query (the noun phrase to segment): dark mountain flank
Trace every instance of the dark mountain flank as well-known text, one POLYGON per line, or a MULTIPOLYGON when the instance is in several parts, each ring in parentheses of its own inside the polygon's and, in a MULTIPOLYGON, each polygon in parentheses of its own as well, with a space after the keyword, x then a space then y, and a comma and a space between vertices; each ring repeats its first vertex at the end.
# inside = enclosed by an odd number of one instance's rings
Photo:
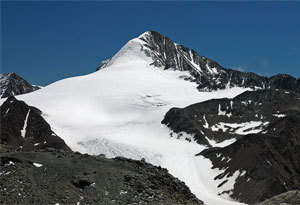
POLYGON ((32 85, 29 83, 24 79, 15 73, 3 73, 5 74, 0 74, 0 97, 3 98, 7 97, 12 96, 23 94, 35 91, 35 90, 40 89, 40 87, 32 85))
POLYGON ((215 99, 199 103, 183 108, 172 108, 166 115, 162 122, 172 129, 179 138, 181 133, 185 132, 192 135, 197 142, 208 146, 209 148, 201 152, 196 156, 203 156, 211 161, 213 165, 212 168, 221 171, 219 175, 215 176, 215 180, 220 180, 219 188, 229 183, 229 178, 235 176, 235 183, 233 189, 222 191, 218 194, 228 193, 233 199, 247 203, 256 203, 290 190, 299 189, 300 183, 300 93, 283 90, 258 90, 256 91, 247 91, 232 99, 215 99))
POLYGON ((112 204, 166 204, 170 205, 177 204, 204 204, 193 195, 185 184, 172 176, 165 169, 151 165, 143 161, 138 161, 122 158, 108 159, 103 156, 91 156, 84 154, 74 153, 70 151, 59 150, 51 148, 41 149, 33 151, 16 150, 8 149, 2 146, 0 154, 1 161, 0 172, 0 204, 7 204, 99 204, 103 205, 112 204))
POLYGON ((173 108, 168 111, 163 119, 162 123, 167 125, 171 129, 178 134, 185 132, 194 136, 194 138, 198 143, 210 146, 220 142, 234 138, 240 138, 246 134, 255 133, 264 133, 264 129, 270 124, 278 119, 296 112, 300 112, 300 94, 298 93, 282 90, 258 90, 256 91, 247 91, 239 95, 232 99, 225 98, 221 99, 214 99, 199 103, 183 108, 173 108))
POLYGON ((16 148, 29 149, 37 149, 49 147, 60 149, 70 150, 63 140, 52 131, 50 125, 46 122, 42 116, 42 112, 38 109, 32 106, 28 106, 25 102, 17 100, 15 97, 11 96, 4 102, 0 108, 1 117, 0 119, 1 125, 0 130, 1 128, 0 143, 2 144, 6 144, 16 148))
MULTIPOLYGON (((175 43, 169 38, 166 36, 154 31, 147 31, 138 38, 144 43, 141 46, 141 50, 154 60, 151 64, 157 67, 164 67, 164 69, 173 69, 183 71, 189 71, 193 77, 185 79, 197 82, 199 91, 210 91, 219 89, 223 89, 231 87, 241 87, 257 89, 257 88, 264 89, 285 89, 300 93, 300 80, 289 75, 283 74, 276 75, 269 78, 260 76, 254 73, 248 73, 226 68, 220 65, 215 61, 204 56, 199 55, 196 51, 190 49, 182 45, 175 43)), ((101 62, 97 69, 98 70, 106 67, 110 59, 101 62)))
POLYGON ((300 191, 298 190, 292 190, 294 191, 289 191, 273 197, 269 199, 259 203, 255 204, 256 205, 296 205, 300 204, 300 191))
POLYGON ((239 176, 236 180, 234 187, 230 196, 237 200, 248 203, 254 203, 262 201, 273 196, 290 190, 299 189, 300 185, 300 113, 287 116, 279 119, 269 125, 266 129, 266 134, 250 134, 243 137, 227 147, 206 149, 199 154, 211 160, 213 164, 213 169, 217 168, 225 171, 214 178, 226 181, 227 176, 232 176, 235 172, 239 172, 239 176))

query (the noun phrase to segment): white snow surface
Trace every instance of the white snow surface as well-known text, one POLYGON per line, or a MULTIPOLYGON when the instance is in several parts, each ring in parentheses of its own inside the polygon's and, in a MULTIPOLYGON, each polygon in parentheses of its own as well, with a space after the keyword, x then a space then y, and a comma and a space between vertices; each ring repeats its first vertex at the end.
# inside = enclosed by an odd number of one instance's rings
MULTIPOLYGON (((161 123, 166 112, 173 107, 184 107, 194 103, 214 98, 233 97, 245 91, 245 88, 233 88, 226 90, 211 92, 199 92, 196 88, 198 84, 179 78, 183 75, 191 75, 187 72, 177 71, 154 67, 149 65, 153 61, 141 51, 141 40, 135 39, 128 42, 112 59, 107 67, 89 75, 70 78, 59 81, 34 92, 15 97, 42 110, 43 116, 51 126, 53 131, 65 141, 73 150, 94 155, 104 154, 108 157, 122 156, 137 159, 145 158, 147 162, 167 168, 170 173, 186 183, 194 194, 208 205, 233 204, 237 203, 217 195, 224 190, 216 187, 220 183, 212 179, 221 172, 211 169, 212 165, 211 161, 200 156, 194 156, 207 147, 170 136, 171 130, 161 123)), ((1 99, 1 104, 6 99, 1 99)), ((224 145, 228 145, 227 141, 224 145)))
POLYGON ((241 135, 245 135, 254 133, 258 133, 262 131, 262 127, 268 124, 268 122, 254 121, 249 121, 251 122, 235 123, 230 123, 220 122, 212 126, 211 129, 213 131, 217 131, 221 130, 224 132, 226 132, 229 128, 229 133, 235 133, 241 135))

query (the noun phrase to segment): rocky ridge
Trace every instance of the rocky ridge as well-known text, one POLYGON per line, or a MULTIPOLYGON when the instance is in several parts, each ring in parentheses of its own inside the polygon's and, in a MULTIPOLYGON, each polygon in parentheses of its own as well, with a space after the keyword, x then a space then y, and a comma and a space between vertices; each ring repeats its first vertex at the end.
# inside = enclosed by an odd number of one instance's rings
POLYGON ((15 73, 2 73, 4 74, 0 74, 0 94, 1 98, 23 94, 35 91, 36 90, 41 89, 39 88, 41 87, 32 85, 29 83, 24 79, 15 73))
POLYGON ((184 108, 171 108, 166 114, 162 122, 164 124, 165 124, 176 133, 179 134, 183 132, 193 135, 194 140, 201 144, 209 146, 213 146, 217 143, 223 142, 224 140, 237 139, 247 134, 256 133, 265 133, 264 129, 270 124, 278 119, 294 113, 295 112, 300 112, 300 94, 298 93, 282 90, 259 90, 255 91, 247 91, 239 95, 232 99, 225 98, 219 99, 214 99, 188 106, 184 108))
POLYGON ((222 172, 213 179, 220 181, 218 186, 220 195, 227 194, 234 199, 246 203, 257 203, 273 196, 290 190, 299 189, 300 185, 300 155, 298 151, 300 147, 300 97, 299 93, 282 90, 260 90, 256 91, 247 91, 232 99, 215 99, 191 105, 185 108, 173 108, 168 111, 162 122, 174 131, 172 135, 180 138, 181 133, 187 133, 194 137, 194 140, 201 144, 205 144, 208 148, 197 155, 210 159, 212 163, 212 168, 222 172), (234 187, 227 190, 226 186, 230 181, 234 181, 234 187))
POLYGON ((214 178, 220 180, 219 188, 225 185, 231 176, 236 176, 233 190, 226 190, 233 199, 248 203, 256 203, 287 191, 299 189, 300 185, 300 155, 299 151, 300 145, 300 113, 287 116, 279 119, 266 128, 267 133, 251 134, 247 135, 239 139, 235 142, 223 148, 217 147, 205 150, 198 154, 211 160, 213 165, 212 169, 224 170, 221 173, 214 178))
MULTIPOLYGON (((285 89, 300 93, 300 79, 286 74, 280 74, 270 77, 271 78, 261 76, 254 73, 241 72, 236 70, 225 68, 213 60, 199 54, 195 51, 184 46, 173 42, 169 37, 154 31, 148 31, 138 37, 138 39, 142 41, 140 50, 144 52, 147 56, 151 57, 153 61, 151 64, 157 67, 162 67, 165 69, 171 69, 183 71, 189 71, 192 77, 186 77, 186 80, 196 81, 199 91, 211 91, 220 89, 224 89, 232 87, 240 87, 256 89, 285 89)), ((110 59, 102 61, 97 68, 97 70, 107 67, 109 65, 110 59)))
POLYGON ((300 191, 298 190, 292 190, 273 197, 269 199, 259 203, 255 204, 256 205, 293 205, 300 204, 300 191))

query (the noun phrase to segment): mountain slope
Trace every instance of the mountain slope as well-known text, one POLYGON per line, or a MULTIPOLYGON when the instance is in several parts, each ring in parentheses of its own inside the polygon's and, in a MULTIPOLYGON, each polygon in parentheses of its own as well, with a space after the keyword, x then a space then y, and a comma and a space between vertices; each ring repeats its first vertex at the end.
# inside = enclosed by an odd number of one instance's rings
POLYGON ((213 163, 213 169, 223 170, 223 173, 215 177, 222 181, 219 186, 225 185, 228 177, 239 173, 234 186, 229 195, 237 200, 249 203, 256 203, 290 190, 299 189, 300 185, 300 155, 299 151, 300 145, 300 113, 293 115, 289 115, 279 119, 267 127, 266 134, 253 134, 247 135, 239 139, 235 143, 223 148, 217 148, 204 150, 200 154, 210 159, 213 163))
POLYGON ((107 159, 102 156, 94 156, 84 155, 67 151, 52 149, 41 149, 33 151, 25 151, 8 149, 5 147, 0 147, 1 151, 0 156, 1 160, 0 167, 0 200, 1 204, 104 204, 135 204, 139 203, 156 204, 174 204, 178 203, 185 204, 204 204, 192 194, 186 185, 172 176, 164 169, 149 164, 142 161, 137 161, 123 158, 107 159))
POLYGON ((164 123, 174 131, 179 136, 183 133, 189 133, 199 143, 207 145, 209 147, 196 156, 203 156, 211 160, 213 165, 212 169, 220 171, 214 176, 214 180, 218 182, 219 194, 228 194, 236 200, 248 203, 255 203, 269 198, 273 196, 287 191, 300 188, 300 156, 299 152, 300 144, 300 94, 283 90, 260 90, 256 91, 247 91, 239 95, 232 99, 224 98, 211 100, 191 105, 185 108, 173 108, 168 111, 162 123, 164 123), (226 147, 223 147, 225 142, 226 147))
MULTIPOLYGON (((288 89, 296 92, 300 92, 300 79, 284 74, 279 74, 269 78, 260 76, 254 73, 247 73, 225 68, 217 63, 217 62, 204 56, 199 55, 196 51, 190 49, 182 45, 175 43, 166 36, 154 31, 147 31, 138 38, 141 42, 140 50, 144 52, 148 56, 152 58, 150 65, 153 65, 157 67, 162 67, 165 69, 171 69, 183 71, 189 71, 192 76, 187 78, 188 80, 195 81, 198 85, 198 89, 201 91, 209 91, 234 87, 240 87, 256 89, 288 89)), ((99 63, 97 70, 104 68, 111 65, 111 59, 99 63)))
POLYGON ((188 71, 166 70, 150 65, 153 59, 141 51, 141 40, 137 38, 130 41, 108 62, 107 67, 88 75, 65 79, 54 83, 39 90, 25 95, 17 96, 18 100, 24 101, 28 104, 38 108, 43 112, 43 116, 56 134, 62 138, 71 149, 83 153, 96 154, 104 154, 108 157, 122 156, 134 159, 140 159, 145 158, 146 162, 166 168, 174 176, 185 182, 194 194, 207 204, 236 204, 221 197, 217 196, 216 184, 213 179, 214 171, 210 170, 211 162, 207 159, 202 159, 194 156, 207 147, 195 143, 170 138, 171 129, 159 124, 167 111, 172 107, 182 107, 197 102, 219 97, 233 97, 247 90, 243 88, 234 88, 226 90, 211 92, 198 92, 197 83, 185 80, 192 77, 188 71))
POLYGON ((290 205, 296 204, 300 204, 300 191, 298 190, 292 190, 294 191, 289 191, 273 197, 269 199, 262 202, 255 204, 258 205, 279 205, 286 204, 290 205))
POLYGON ((168 111, 163 119, 162 123, 165 124, 176 133, 184 132, 193 135, 195 140, 199 143, 210 146, 216 146, 216 143, 220 143, 226 140, 233 140, 247 134, 262 132, 265 127, 279 118, 294 112, 300 112, 300 94, 283 90, 260 90, 256 91, 248 91, 241 94, 232 99, 227 98, 215 99, 191 105, 184 108, 173 108, 168 111))
POLYGON ((23 94, 35 91, 35 90, 40 89, 40 87, 32 85, 22 78, 15 73, 3 73, 5 74, 0 74, 0 94, 1 98, 3 98, 11 96, 23 94))

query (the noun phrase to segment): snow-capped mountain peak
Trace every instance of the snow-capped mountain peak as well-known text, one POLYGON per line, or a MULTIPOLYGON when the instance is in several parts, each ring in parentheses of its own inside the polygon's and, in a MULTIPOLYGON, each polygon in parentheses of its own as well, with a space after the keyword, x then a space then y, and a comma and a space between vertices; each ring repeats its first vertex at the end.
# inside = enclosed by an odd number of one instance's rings
POLYGON ((146 50, 150 51, 144 46, 143 41, 139 38, 134 38, 128 42, 121 48, 119 52, 115 54, 107 65, 107 67, 113 64, 117 65, 118 64, 122 64, 122 65, 130 63, 130 64, 135 62, 138 61, 150 61, 149 57, 147 57, 146 53, 148 52, 144 50, 146 50))
POLYGON ((109 67, 113 64, 118 65, 124 65, 134 63, 138 61, 143 61, 147 62, 151 65, 151 59, 147 54, 151 52, 151 50, 150 50, 142 39, 145 35, 149 35, 147 31, 141 35, 140 36, 129 41, 110 59, 105 60, 100 63, 97 69, 98 70, 102 69, 103 68, 109 67))
POLYGON ((11 96, 28 93, 36 90, 40 88, 41 87, 32 85, 29 83, 24 79, 15 73, 13 72, 11 73, 6 73, 0 74, 0 97, 2 98, 6 97, 11 96))
POLYGON ((282 75, 272 76, 271 78, 263 77, 253 73, 242 72, 231 69, 225 68, 213 60, 199 54, 195 51, 184 46, 174 42, 168 37, 155 31, 146 31, 138 37, 131 40, 111 59, 101 62, 98 67, 97 70, 111 66, 114 63, 122 64, 131 63, 138 61, 143 60, 150 65, 157 67, 161 67, 165 69, 169 69, 183 71, 188 71, 191 75, 188 80, 198 83, 198 91, 209 91, 234 87, 250 88, 255 89, 270 89, 274 88, 279 89, 283 88, 298 92, 299 91, 300 80, 287 75, 282 75))
POLYGON ((174 42, 166 36, 155 31, 147 31, 142 34, 138 37, 131 40, 123 46, 119 52, 109 60, 102 61, 98 67, 97 70, 111 66, 113 64, 121 64, 132 63, 136 61, 144 60, 146 62, 150 65, 157 67, 162 67, 165 69, 170 69, 182 71, 189 71, 192 75, 189 80, 195 81, 196 80, 200 82, 201 79, 196 79, 200 76, 205 79, 212 77, 216 75, 220 72, 219 65, 215 62, 198 54, 194 51, 174 42))

